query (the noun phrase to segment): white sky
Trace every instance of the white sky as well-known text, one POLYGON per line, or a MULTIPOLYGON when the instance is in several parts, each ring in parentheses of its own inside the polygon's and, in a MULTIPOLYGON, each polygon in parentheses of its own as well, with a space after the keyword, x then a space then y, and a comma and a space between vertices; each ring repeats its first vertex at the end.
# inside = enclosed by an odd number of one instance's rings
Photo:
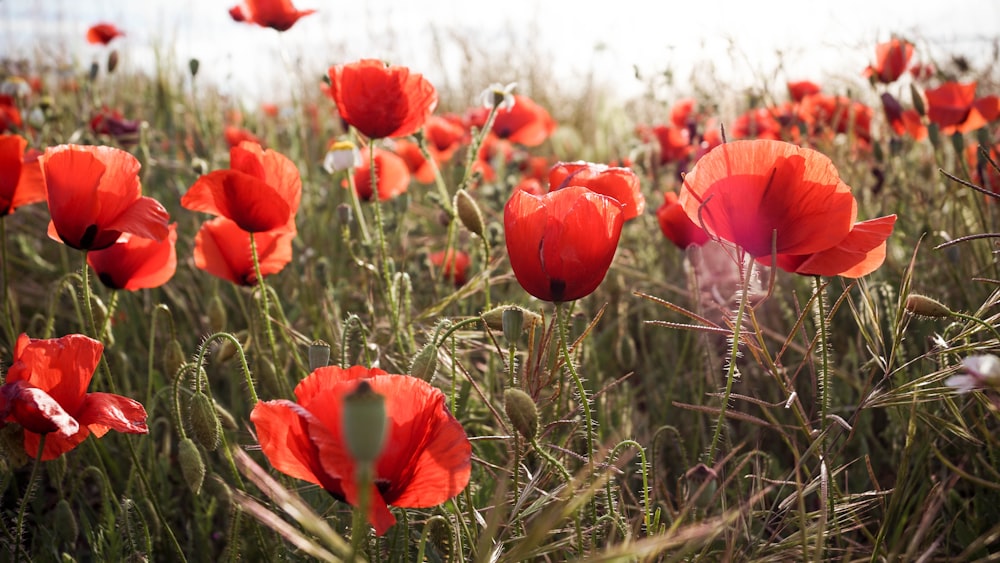
MULTIPOLYGON (((173 45, 175 66, 185 69, 188 58, 200 58, 204 75, 233 93, 242 92, 263 100, 283 98, 281 76, 299 56, 310 71, 361 58, 384 58, 423 73, 434 83, 460 80, 452 63, 439 64, 430 45, 433 32, 454 31, 483 45, 497 44, 504 52, 519 33, 552 60, 558 80, 572 80, 592 69, 624 96, 638 95, 644 85, 635 78, 634 66, 647 76, 672 67, 681 91, 687 78, 713 61, 716 75, 733 89, 752 84, 755 76, 773 76, 780 80, 813 79, 825 85, 836 76, 860 80, 860 72, 874 55, 874 44, 897 32, 918 42, 918 56, 941 57, 960 52, 972 59, 989 56, 993 40, 1000 36, 1000 2, 993 0, 632 0, 493 0, 350 0, 295 0, 296 7, 318 9, 285 33, 232 22, 227 11, 238 0, 0 0, 0 47, 10 54, 26 54, 38 46, 55 53, 71 53, 81 66, 104 56, 107 50, 85 43, 85 29, 99 21, 111 21, 126 31, 128 37, 115 41, 125 64, 151 69, 155 56, 153 47, 173 45), (784 53, 784 71, 776 74, 776 51, 784 53)), ((444 60, 457 60, 457 44, 444 40, 444 60)))

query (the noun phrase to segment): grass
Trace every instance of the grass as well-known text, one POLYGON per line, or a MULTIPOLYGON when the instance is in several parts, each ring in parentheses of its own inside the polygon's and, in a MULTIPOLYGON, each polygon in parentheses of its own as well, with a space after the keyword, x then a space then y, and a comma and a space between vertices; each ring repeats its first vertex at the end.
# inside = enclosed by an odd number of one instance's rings
MULTIPOLYGON (((514 165, 470 192, 484 215, 491 260, 485 264, 481 241, 445 214, 432 186, 413 184, 407 194, 382 205, 400 326, 394 329, 378 252, 338 210, 351 203, 341 173, 327 174, 321 167, 328 140, 346 134, 312 76, 300 76, 279 118, 269 118, 164 63, 153 75, 74 69, 57 77, 41 59, 27 62, 28 73, 45 73, 50 91, 24 105, 45 110, 45 124, 23 133, 37 149, 61 143, 116 144, 86 126, 91 110, 106 105, 144 122, 138 141, 126 147, 142 161, 143 194, 158 198, 178 223, 178 272, 161 288, 117 295, 94 283, 95 301, 107 309, 106 356, 118 393, 142 400, 149 414, 150 435, 91 438, 71 453, 41 466, 36 480, 14 424, 0 429, 0 508, 5 556, 23 549, 32 560, 333 560, 347 557, 357 533, 368 560, 488 561, 861 560, 987 560, 997 549, 1000 497, 998 396, 994 389, 959 395, 943 383, 967 356, 997 351, 997 269, 992 238, 941 244, 968 235, 998 233, 998 203, 945 176, 943 171, 974 183, 951 138, 932 143, 890 137, 878 111, 873 128, 878 151, 858 151, 849 134, 815 145, 833 160, 858 199, 861 218, 899 213, 884 266, 864 279, 813 279, 780 272, 762 275, 741 308, 739 270, 705 250, 680 251, 661 238, 652 209, 626 225, 613 267, 597 292, 569 307, 564 352, 553 306, 529 298, 512 276, 503 244, 502 207, 521 174, 514 165), (314 340, 330 343, 333 363, 377 365, 402 374, 429 343, 438 363, 431 382, 443 390, 473 444, 473 477, 466 491, 438 508, 394 511, 399 523, 382 538, 352 527, 350 507, 318 489, 275 472, 259 452, 250 422, 246 369, 264 400, 280 396, 306 374, 305 359, 314 340), (300 165, 304 188, 292 263, 269 281, 276 354, 267 343, 256 292, 217 280, 192 266, 193 236, 203 218, 180 207, 179 198, 201 173, 227 166, 228 150, 221 136, 227 110, 242 109, 245 127, 300 165), (223 427, 218 448, 185 443, 192 415, 186 407, 197 386, 212 396, 223 427), (540 413, 540 426, 533 444, 517 435, 503 407, 511 370, 540 413), (427 260, 429 250, 444 249, 450 240, 473 256, 473 277, 456 289, 427 260), (517 346, 509 346, 482 292, 488 276, 492 304, 517 305, 533 313, 517 346), (966 316, 923 318, 909 314, 904 304, 912 293, 927 294, 966 316), (581 390, 589 397, 594 432, 587 432, 581 390), (26 508, 24 534, 14 537, 20 508, 26 508), (202 487, 192 490, 199 461, 204 472, 202 487), (203 357, 206 379, 193 378, 203 357)), ((673 164, 652 174, 650 148, 633 133, 637 124, 598 84, 577 93, 546 87, 544 63, 523 73, 487 59, 453 91, 442 92, 442 111, 463 111, 473 94, 490 83, 530 76, 521 88, 553 112, 562 133, 529 154, 602 162, 631 156, 651 208, 678 182, 673 164)), ((80 256, 45 237, 46 209, 36 204, 5 218, 15 329, 37 338, 87 331, 81 312, 80 256)), ((943 63, 943 75, 980 78, 980 95, 998 92, 997 63, 967 72, 943 63)), ((458 189, 466 165, 459 157, 442 172, 450 194, 458 189)), ((666 106, 652 97, 625 106, 656 112, 666 121, 666 106)), ((12 357, 10 334, 0 344, 3 362, 12 357)), ((878 107, 872 90, 856 96, 878 107)), ((700 99, 705 108, 734 100, 700 99)), ((781 84, 767 83, 759 91, 779 92, 781 84)), ((488 56, 468 46, 468 58, 488 56)))

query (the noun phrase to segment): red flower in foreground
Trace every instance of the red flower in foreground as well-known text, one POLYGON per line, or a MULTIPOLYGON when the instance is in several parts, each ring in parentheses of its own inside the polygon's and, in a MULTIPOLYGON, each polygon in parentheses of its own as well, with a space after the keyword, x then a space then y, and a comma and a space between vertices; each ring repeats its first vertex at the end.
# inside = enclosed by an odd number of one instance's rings
POLYGON ((538 197, 524 190, 515 190, 504 209, 504 221, 506 244, 511 266, 518 281, 529 294, 546 301, 561 302, 576 300, 592 293, 604 278, 612 262, 618 243, 624 219, 621 203, 607 196, 599 194, 581 186, 571 186, 538 197))
POLYGON ((548 138, 554 131, 557 125, 554 119, 550 116, 549 112, 528 97, 514 94, 514 107, 503 108, 498 111, 491 131, 500 138, 529 147, 538 146, 548 138))
POLYGON ((15 344, 13 363, 7 371, 6 382, 0 389, 0 426, 12 422, 18 422, 24 428, 24 447, 27 454, 33 457, 37 454, 42 434, 46 437, 41 460, 51 460, 76 447, 90 434, 101 437, 112 429, 124 433, 147 434, 146 413, 141 403, 115 394, 86 392, 103 350, 102 343, 82 335, 70 335, 54 339, 31 339, 23 333, 15 344))
POLYGON ((46 198, 45 187, 37 157, 32 158, 24 153, 27 143, 26 139, 16 135, 0 135, 0 218, 11 213, 20 206, 42 201, 46 198))
POLYGON ((256 428, 262 451, 276 469, 293 477, 318 484, 339 500, 357 504, 359 493, 355 479, 356 466, 346 447, 342 418, 344 398, 356 388, 360 380, 366 380, 374 392, 384 396, 387 419, 386 445, 375 463, 374 481, 369 497, 371 505, 368 517, 377 534, 382 535, 396 522, 387 505, 405 508, 429 508, 440 504, 460 493, 468 484, 471 468, 471 445, 461 425, 447 409, 444 394, 424 381, 407 375, 393 375, 376 368, 352 367, 347 370, 332 366, 317 369, 299 383, 295 390, 297 402, 280 400, 257 403, 250 417, 256 428))
POLYGON ((456 287, 462 287, 467 281, 467 271, 470 264, 470 259, 467 253, 450 249, 452 250, 434 252, 429 255, 429 260, 434 266, 443 268, 442 273, 444 279, 452 281, 456 287))
POLYGON ((301 200, 301 179, 297 166, 289 159, 276 151, 263 149, 256 143, 244 142, 230 150, 230 168, 226 170, 217 170, 201 176, 181 199, 181 205, 190 210, 204 212, 229 218, 246 231, 254 233, 283 228, 288 231, 295 232, 294 220, 301 200))
POLYGON ((169 234, 164 240, 159 242, 130 235, 122 235, 116 243, 106 249, 89 252, 87 256, 87 262, 104 285, 115 290, 123 289, 131 291, 158 287, 164 284, 174 275, 176 268, 176 223, 169 226, 169 234))
MULTIPOLYGON (((411 176, 407 163, 399 156, 389 151, 376 148, 374 155, 378 193, 379 200, 384 201, 394 198, 406 192, 410 182, 411 176)), ((355 169, 353 178, 355 184, 355 188, 360 199, 367 201, 371 200, 373 196, 370 168, 370 149, 366 148, 361 151, 360 160, 362 164, 355 169)), ((345 179, 342 185, 347 188, 349 185, 345 179)))
POLYGON ((93 26, 88 29, 86 37, 89 43, 107 45, 114 39, 120 36, 124 36, 126 34, 114 25, 109 23, 100 23, 93 26))
POLYGON ((881 265, 869 256, 890 234, 895 217, 886 217, 855 225, 857 203, 830 160, 820 152, 779 141, 757 140, 723 144, 702 157, 684 180, 679 201, 692 221, 702 225, 712 235, 735 244, 762 262, 770 263, 772 250, 778 254, 777 266, 800 274, 860 276, 868 273, 881 265), (814 255, 808 265, 798 257, 814 255), (845 252, 836 253, 837 247, 845 252))
POLYGON ((866 68, 864 74, 886 84, 891 83, 898 79, 905 71, 914 53, 914 47, 911 42, 895 38, 887 42, 878 44, 876 48, 876 63, 866 68))
POLYGON ((169 217, 163 206, 153 198, 141 196, 141 188, 138 176, 140 165, 137 159, 126 151, 104 146, 62 145, 48 148, 40 158, 51 219, 49 235, 73 248, 85 250, 97 250, 109 247, 116 242, 123 232, 144 238, 163 240, 168 234, 169 217))
POLYGON ((279 31, 285 31, 289 29, 302 17, 315 13, 315 9, 301 10, 296 9, 290 0, 245 0, 244 4, 235 6, 228 11, 234 21, 239 22, 253 23, 263 27, 269 27, 279 31))
POLYGON ((437 105, 438 97, 435 88, 422 76, 402 66, 388 66, 379 59, 364 59, 354 63, 334 66, 329 69, 331 95, 342 119, 369 138, 399 137, 413 134, 422 127, 437 105))
POLYGON ((623 219, 627 221, 641 215, 645 208, 645 199, 642 193, 639 178, 631 169, 579 161, 570 163, 558 163, 549 171, 549 180, 550 192, 572 186, 583 186, 590 190, 610 197, 616 200, 622 205, 623 219))
POLYGON ((664 203, 657 209, 657 219, 662 233, 679 248, 683 250, 692 245, 700 246, 711 240, 706 232, 690 219, 678 201, 678 195, 673 192, 664 192, 664 203))
MULTIPOLYGON (((223 217, 219 217, 203 224, 195 238, 194 258, 196 267, 222 279, 244 286, 253 286, 258 283, 254 269, 250 244, 250 234, 232 221, 223 217)), ((254 240, 257 250, 261 274, 265 276, 279 272, 292 260, 292 241, 296 235, 295 231, 277 230, 254 233, 254 240)))

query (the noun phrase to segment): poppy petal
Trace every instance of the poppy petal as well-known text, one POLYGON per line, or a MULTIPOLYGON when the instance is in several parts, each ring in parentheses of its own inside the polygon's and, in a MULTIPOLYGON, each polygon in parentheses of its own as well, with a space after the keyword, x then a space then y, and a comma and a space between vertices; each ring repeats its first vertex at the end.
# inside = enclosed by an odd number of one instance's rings
POLYGON ((99 362, 103 349, 103 344, 86 336, 73 334, 54 339, 32 339, 22 333, 15 344, 14 362, 8 370, 6 379, 8 383, 22 380, 44 391, 55 400, 69 413, 76 413, 83 401, 88 386, 99 362))
POLYGON ((114 394, 96 392, 87 394, 76 416, 79 423, 86 426, 96 437, 101 437, 110 430, 126 433, 143 434, 149 433, 146 423, 147 414, 142 404, 130 398, 114 394))
POLYGON ((808 256, 778 256, 778 265, 784 269, 805 275, 833 276, 837 275, 850 278, 856 278, 869 274, 882 265, 886 255, 886 241, 893 231, 896 215, 891 215, 857 223, 847 237, 834 247, 808 256))
POLYGON ((79 431, 80 425, 56 400, 43 390, 33 386, 26 381, 20 380, 8 383, 0 387, 0 401, 4 402, 4 410, 7 414, 4 419, 17 422, 28 431, 40 433, 58 433, 64 436, 71 436, 79 431))

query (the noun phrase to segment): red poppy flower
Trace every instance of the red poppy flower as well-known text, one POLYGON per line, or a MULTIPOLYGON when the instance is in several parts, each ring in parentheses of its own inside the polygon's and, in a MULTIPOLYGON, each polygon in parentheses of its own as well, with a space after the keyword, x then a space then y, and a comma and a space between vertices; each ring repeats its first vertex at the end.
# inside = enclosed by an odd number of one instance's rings
POLYGON ((86 393, 87 388, 102 354, 103 346, 99 341, 77 334, 54 339, 31 339, 23 333, 15 344, 13 363, 7 371, 6 382, 0 389, 0 425, 17 421, 24 429, 24 447, 27 454, 35 457, 43 433, 46 437, 41 460, 51 460, 76 447, 90 434, 101 437, 112 429, 124 433, 147 434, 146 413, 141 404, 129 398, 109 393, 86 393))
POLYGON ((461 425, 447 409, 444 394, 424 381, 407 375, 393 375, 376 368, 353 367, 346 369, 333 366, 317 369, 299 383, 294 391, 298 402, 279 400, 257 403, 250 417, 256 428, 262 451, 276 469, 293 477, 317 484, 340 500, 356 505, 359 495, 355 477, 356 465, 346 448, 342 418, 344 397, 355 390, 360 380, 366 380, 374 392, 384 396, 387 419, 386 445, 375 463, 375 478, 369 497, 371 506, 368 517, 377 534, 382 535, 396 522, 387 505, 405 508, 429 508, 440 504, 460 493, 468 484, 471 468, 471 445, 461 425))
POLYGON ((97 135, 107 135, 112 137, 120 142, 136 142, 138 139, 138 131, 140 127, 140 121, 136 120, 126 120, 121 112, 104 107, 91 118, 90 123, 90 128, 93 133, 97 135))
MULTIPOLYGON (((385 201, 406 193, 411 177, 407 163, 400 157, 392 152, 376 148, 374 155, 379 201, 385 201)), ((353 176, 356 190, 359 198, 365 201, 371 200, 373 193, 371 182, 370 163, 370 149, 366 148, 361 151, 361 165, 356 168, 353 176)), ((346 180, 341 184, 347 188, 349 185, 346 180)))
POLYGON ((228 146, 231 148, 238 146, 245 141, 262 145, 262 141, 255 135, 246 129, 235 125, 226 125, 223 132, 224 138, 228 146))
POLYGON ((153 198, 141 196, 141 188, 138 176, 140 165, 137 159, 126 151, 104 146, 61 145, 48 148, 40 158, 51 218, 49 235, 73 248, 85 250, 98 250, 113 245, 122 233, 130 233, 140 237, 161 240, 167 236, 169 216, 163 206, 153 198))
POLYGON ((774 117, 768 109, 764 108, 756 108, 748 111, 741 115, 734 121, 731 133, 732 137, 738 139, 760 139, 781 140, 781 124, 774 117))
POLYGON ((424 133, 429 151, 438 164, 448 161, 461 146, 467 132, 461 123, 459 116, 447 117, 431 115, 425 123, 424 133))
POLYGON ((914 53, 914 46, 910 42, 895 38, 890 41, 876 45, 876 63, 866 68, 864 74, 886 84, 892 83, 899 78, 906 69, 914 53))
POLYGON ((825 276, 835 268, 840 276, 853 272, 852 268, 866 268, 875 257, 869 255, 879 244, 870 244, 872 237, 888 236, 895 218, 882 218, 855 225, 857 203, 830 160, 819 152, 779 141, 757 140, 724 144, 704 156, 685 178, 679 201, 692 221, 701 225, 712 235, 740 246, 752 256, 769 263, 772 249, 778 254, 778 267, 803 274, 821 270, 825 276), (817 255, 825 251, 831 253, 817 258, 814 262, 822 265, 803 270, 796 256, 817 255), (838 247, 848 256, 831 257, 838 247))
POLYGON ((99 23, 89 28, 86 36, 89 43, 107 45, 114 39, 120 36, 124 36, 126 34, 114 25, 109 23, 99 23))
POLYGON ((294 222, 301 198, 301 179, 297 166, 289 159, 276 151, 263 149, 256 143, 244 142, 230 150, 230 169, 214 171, 201 176, 181 199, 181 205, 187 209, 209 213, 229 218, 247 232, 262 232, 282 228, 288 231, 296 231, 294 222))
POLYGON ((882 265, 886 255, 886 242, 893 230, 896 216, 892 215, 855 223, 846 237, 833 247, 810 255, 798 256, 784 254, 777 257, 777 265, 784 270, 804 275, 832 276, 837 275, 850 278, 856 278, 869 274, 882 265))
POLYGON ((434 252, 429 255, 429 260, 434 266, 443 268, 442 273, 444 279, 450 280, 454 283, 455 287, 462 287, 467 281, 467 273, 470 263, 470 259, 467 253, 452 249, 447 251, 440 251, 434 252))
POLYGON ((640 136, 649 141, 655 140, 658 144, 659 150, 659 164, 667 164, 673 162, 679 162, 685 159, 694 152, 695 148, 692 144, 690 130, 686 128, 664 125, 658 125, 651 128, 641 127, 639 131, 640 136))
POLYGON ((884 110, 889 123, 896 135, 901 135, 908 134, 916 140, 919 141, 927 137, 928 133, 926 126, 922 122, 919 113, 912 109, 905 109, 890 93, 886 92, 881 95, 884 110))
POLYGON ((169 234, 164 240, 159 242, 130 235, 122 235, 116 243, 106 249, 89 252, 87 256, 87 262, 104 285, 114 290, 123 289, 131 291, 158 287, 164 284, 174 275, 176 268, 176 224, 170 224, 169 234))
POLYGON ((18 108, 13 97, 8 95, 0 95, 0 133, 16 129, 20 129, 22 125, 22 119, 18 108))
POLYGON ((403 139, 395 140, 393 151, 396 155, 403 159, 406 164, 409 171, 417 181, 426 184, 431 183, 435 181, 435 165, 424 157, 423 153, 420 148, 416 143, 403 139))
POLYGON ((285 31, 289 29, 302 17, 315 13, 315 9, 301 10, 296 9, 290 0, 245 0, 243 5, 237 5, 230 9, 229 13, 233 20, 239 22, 253 23, 263 27, 269 27, 279 31, 285 31))
POLYGON ((821 91, 821 87, 812 81, 804 80, 802 81, 788 82, 787 86, 791 99, 797 102, 809 95, 816 94, 821 91))
POLYGON ((975 97, 977 83, 973 82, 962 84, 955 82, 947 82, 937 88, 925 90, 925 95, 927 102, 927 115, 930 121, 942 128, 942 133, 946 127, 952 132, 968 119, 975 97))
POLYGON ((511 266, 518 281, 529 294, 546 301, 561 302, 576 300, 592 293, 604 278, 615 254, 622 227, 624 214, 618 201, 580 186, 573 186, 536 197, 525 190, 515 190, 504 209, 504 221, 506 244, 511 266))
MULTIPOLYGON (((258 283, 254 269, 250 244, 250 234, 234 222, 224 217, 219 217, 203 224, 195 238, 194 258, 196 267, 222 279, 244 286, 253 286, 258 283)), ((277 230, 254 233, 254 241, 257 249, 261 275, 266 276, 280 272, 292 259, 292 241, 297 233, 278 228, 277 230)))
POLYGON ((582 186, 593 191, 610 197, 618 201, 622 206, 623 218, 626 222, 642 214, 645 208, 645 199, 642 193, 639 178, 631 169, 579 161, 570 163, 558 163, 549 171, 549 180, 550 192, 570 186, 582 186))
POLYGON ((45 187, 37 157, 24 154, 27 143, 26 139, 16 135, 0 135, 0 218, 11 213, 20 206, 42 201, 46 198, 45 187))
POLYGON ((676 128, 686 129, 696 121, 694 117, 694 108, 696 104, 696 100, 692 98, 686 98, 678 100, 674 103, 670 110, 670 121, 676 128))
POLYGON ((345 121, 370 139, 411 135, 422 127, 438 104, 437 90, 420 74, 413 73, 405 66, 388 66, 378 59, 364 59, 354 63, 333 66, 328 70, 331 81, 331 94, 340 115, 345 121))
POLYGON ((525 96, 515 94, 513 107, 503 108, 498 111, 491 131, 500 138, 529 147, 537 146, 544 142, 554 131, 557 125, 555 121, 546 110, 531 99, 525 96))
POLYGON ((534 195, 538 196, 542 195, 546 192, 542 184, 537 178, 529 177, 525 177, 515 186, 514 190, 522 190, 534 195))
POLYGON ((678 195, 673 192, 664 192, 664 203, 657 209, 657 219, 662 233, 679 248, 683 250, 692 245, 701 246, 710 240, 706 232, 690 219, 678 201, 678 195))

